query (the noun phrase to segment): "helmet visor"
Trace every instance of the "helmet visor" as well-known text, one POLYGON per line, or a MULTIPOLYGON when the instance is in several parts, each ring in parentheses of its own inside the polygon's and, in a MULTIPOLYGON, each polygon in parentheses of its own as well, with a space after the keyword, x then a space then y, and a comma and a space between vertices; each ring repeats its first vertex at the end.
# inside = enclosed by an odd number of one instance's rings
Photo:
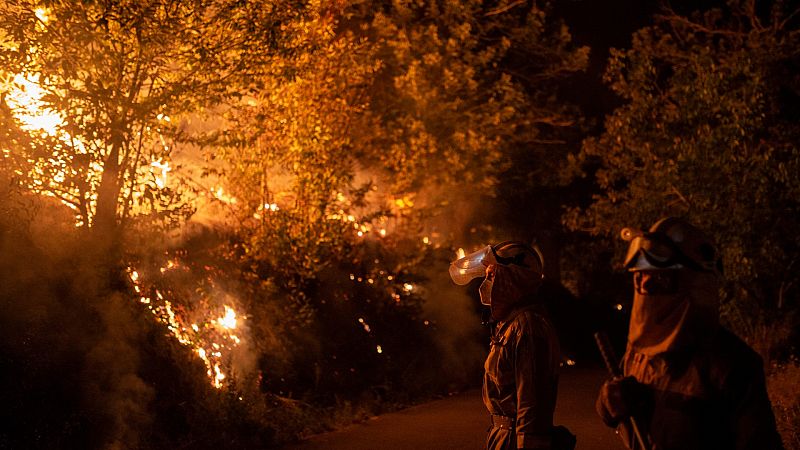
POLYGON ((459 259, 452 262, 449 267, 449 273, 453 281, 459 285, 465 285, 475 278, 486 276, 486 267, 495 262, 491 249, 488 245, 459 259))

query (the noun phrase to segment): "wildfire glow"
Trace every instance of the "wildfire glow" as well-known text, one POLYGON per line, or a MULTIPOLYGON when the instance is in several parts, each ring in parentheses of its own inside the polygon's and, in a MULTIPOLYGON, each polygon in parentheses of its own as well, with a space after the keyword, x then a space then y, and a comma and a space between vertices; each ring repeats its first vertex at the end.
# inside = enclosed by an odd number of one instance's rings
POLYGON ((213 197, 225 203, 230 204, 236 204, 237 200, 236 198, 227 194, 222 187, 216 187, 209 189, 213 197))
POLYGON ((38 83, 38 80, 30 79, 22 74, 17 74, 13 79, 10 88, 5 97, 7 103, 14 115, 22 123, 21 128, 33 131, 40 131, 50 136, 55 136, 59 131, 59 126, 64 122, 63 117, 54 111, 45 109, 41 98, 46 94, 38 83))
POLYGON ((156 169, 160 170, 160 174, 156 174, 156 184, 159 189, 163 189, 167 183, 167 174, 172 170, 168 162, 163 162, 160 160, 151 163, 150 166, 156 169))
MULTIPOLYGON (((192 319, 187 316, 191 313, 168 297, 163 291, 144 284, 145 281, 152 282, 139 271, 129 268, 128 273, 133 289, 138 295, 139 302, 147 307, 160 323, 166 326, 170 333, 182 344, 192 348, 193 352, 201 359, 206 367, 206 373, 214 387, 222 388, 227 378, 225 371, 225 364, 229 363, 231 351, 243 341, 240 337, 232 333, 239 325, 239 317, 235 309, 228 305, 223 305, 222 317, 209 299, 200 299, 194 303, 197 308, 191 312, 192 319)), ((169 260, 166 265, 155 272, 162 276, 167 270, 182 268, 189 270, 174 260, 169 260)))
POLYGON ((47 9, 43 8, 38 8, 34 11, 36 16, 41 22, 46 23, 48 22, 49 18, 47 9))
POLYGON ((217 320, 217 322, 221 326, 227 329, 235 329, 237 324, 236 313, 233 309, 226 305, 225 306, 225 315, 217 320))

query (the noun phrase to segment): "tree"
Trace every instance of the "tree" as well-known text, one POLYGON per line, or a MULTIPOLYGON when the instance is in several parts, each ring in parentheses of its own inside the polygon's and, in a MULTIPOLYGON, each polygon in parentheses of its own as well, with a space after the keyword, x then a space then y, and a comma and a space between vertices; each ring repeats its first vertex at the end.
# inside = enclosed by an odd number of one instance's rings
POLYGON ((410 238, 423 250, 422 234, 435 227, 433 216, 444 217, 480 196, 493 196, 498 176, 534 151, 548 162, 537 167, 541 176, 565 155, 546 154, 555 129, 570 127, 576 121, 572 111, 556 102, 551 90, 555 81, 584 67, 589 49, 574 47, 564 25, 548 20, 545 9, 513 3, 488 6, 479 1, 449 4, 400 2, 389 5, 359 3, 330 5, 314 9, 306 23, 298 22, 293 57, 284 59, 258 81, 258 89, 228 112, 228 124, 220 134, 231 166, 226 175, 237 201, 240 221, 258 237, 249 247, 258 260, 272 260, 270 272, 283 271, 311 279, 349 245, 355 235, 384 235, 390 219, 400 241, 410 238))
POLYGON ((351 33, 337 33, 335 28, 341 11, 334 5, 308 8, 306 20, 288 26, 292 38, 285 43, 287 54, 253 80, 254 88, 238 102, 231 102, 223 113, 224 123, 203 141, 210 157, 223 160, 223 175, 231 194, 236 200, 232 206, 248 258, 265 265, 264 274, 279 276, 292 291, 301 291, 307 281, 314 279, 321 269, 346 253, 346 247, 361 229, 355 217, 363 215, 363 197, 369 193, 369 185, 355 186, 356 161, 352 134, 367 132, 370 125, 364 111, 367 100, 364 89, 376 67, 369 46, 351 33))
POLYGON ((533 145, 545 128, 568 126, 572 119, 545 93, 548 82, 583 66, 587 49, 572 49, 563 28, 546 26, 544 10, 510 4, 488 9, 477 2, 445 4, 397 2, 390 6, 377 3, 345 2, 309 9, 306 21, 298 22, 288 47, 297 50, 255 81, 256 89, 226 111, 224 127, 205 142, 209 149, 224 146, 225 179, 236 201, 231 206, 239 220, 245 265, 262 279, 274 280, 283 291, 286 312, 282 326, 302 328, 295 337, 306 345, 296 356, 318 360, 300 362, 307 374, 322 367, 330 374, 349 363, 354 368, 368 367, 369 379, 379 379, 388 367, 376 349, 382 344, 402 367, 400 336, 404 342, 426 342, 430 327, 420 316, 425 267, 451 256, 449 236, 431 233, 447 201, 453 210, 480 195, 492 195, 499 170, 512 164, 511 149, 533 145), (354 351, 370 344, 374 360, 354 351), (527 74, 511 73, 527 61, 527 74), (463 188, 467 194, 459 199, 452 192, 463 188), (532 77, 523 84, 523 74, 532 77))
MULTIPOLYGON (((794 118, 800 105, 800 87, 796 75, 800 34, 795 12, 785 11, 779 1, 766 13, 755 9, 754 2, 731 1, 726 9, 716 9, 687 18, 670 11, 658 17, 657 23, 634 34, 632 49, 612 51, 605 79, 625 103, 606 119, 605 130, 599 137, 586 139, 580 157, 572 162, 593 172, 599 191, 588 208, 573 207, 563 219, 571 229, 586 231, 595 236, 612 236, 625 226, 648 226, 661 216, 680 214, 712 234, 721 250, 727 283, 724 298, 726 317, 751 339, 756 339, 755 320, 767 320, 797 309, 799 229, 800 157, 797 147, 800 128, 794 118)), ((762 342, 761 349, 767 355, 773 342, 762 342)), ((787 338, 786 333, 772 333, 776 342, 787 338)))
MULTIPOLYGON (((517 188, 534 196, 558 162, 566 156, 564 150, 553 145, 560 142, 557 131, 573 127, 578 118, 574 111, 555 97, 557 83, 586 66, 589 48, 575 46, 565 25, 550 17, 547 6, 528 2, 396 2, 378 9, 369 29, 380 49, 378 55, 383 63, 372 93, 371 110, 381 123, 382 133, 371 146, 379 151, 365 152, 365 161, 388 180, 388 190, 396 198, 418 198, 416 209, 419 213, 447 217, 464 217, 459 211, 472 211, 477 198, 494 198, 503 177, 513 178, 517 188), (513 167, 524 161, 537 161, 526 166, 531 169, 521 180, 513 167)), ((452 234, 452 223, 433 223, 429 220, 423 227, 439 227, 452 234)), ((487 217, 469 217, 462 225, 467 229, 487 217)))
MULTIPOLYGON (((119 218, 129 217, 133 206, 140 206, 145 212, 175 209, 182 206, 174 191, 162 183, 173 145, 181 134, 181 126, 170 118, 194 112, 240 94, 242 87, 269 62, 280 44, 280 25, 303 10, 277 4, 261 5, 227 0, 149 1, 48 1, 26 0, 0 5, 1 65, 6 94, 16 89, 40 89, 40 108, 58 116, 57 123, 46 133, 31 127, 31 143, 4 142, 2 147, 32 164, 33 190, 55 196, 75 209, 80 221, 112 236, 119 218)), ((9 104, 7 95, 4 107, 18 110, 26 105, 9 104)))

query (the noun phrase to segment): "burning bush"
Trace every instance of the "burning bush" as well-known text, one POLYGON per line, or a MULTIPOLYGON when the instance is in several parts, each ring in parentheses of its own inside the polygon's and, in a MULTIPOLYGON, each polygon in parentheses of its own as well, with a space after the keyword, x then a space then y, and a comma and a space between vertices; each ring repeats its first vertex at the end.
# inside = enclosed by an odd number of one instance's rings
POLYGON ((0 301, 0 355, 4 368, 2 374, 3 430, 0 434, 0 447, 9 448, 171 448, 180 444, 195 447, 235 444, 240 448, 264 446, 272 436, 268 425, 250 418, 235 389, 220 393, 205 378, 203 363, 184 346, 168 337, 165 327, 152 319, 150 312, 137 303, 121 271, 99 263, 89 235, 74 227, 70 212, 46 199, 30 196, 8 188, 0 194, 0 205, 4 213, 0 222, 0 301))

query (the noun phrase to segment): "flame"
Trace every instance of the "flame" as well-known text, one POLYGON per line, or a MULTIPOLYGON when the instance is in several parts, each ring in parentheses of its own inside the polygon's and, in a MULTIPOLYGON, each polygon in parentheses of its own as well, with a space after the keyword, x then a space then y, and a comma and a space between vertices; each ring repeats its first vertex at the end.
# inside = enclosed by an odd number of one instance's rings
POLYGON ((21 129, 33 131, 40 131, 49 136, 56 136, 59 132, 59 127, 64 121, 63 117, 55 111, 46 109, 41 99, 46 93, 38 81, 38 76, 29 78, 22 74, 15 74, 5 98, 7 103, 14 115, 21 123, 21 129))
POLYGON ((38 19, 43 23, 47 23, 49 19, 48 12, 49 11, 45 8, 40 8, 42 7, 35 9, 35 14, 38 19))
POLYGON ((159 189, 163 189, 167 183, 167 174, 172 170, 168 162, 163 162, 161 160, 151 162, 150 166, 160 170, 161 171, 160 175, 156 175, 156 184, 159 189))
POLYGON ((236 313, 233 309, 226 305, 225 306, 225 315, 217 320, 220 326, 227 329, 235 329, 237 324, 236 313))
MULTIPOLYGON (((19 121, 20 129, 45 137, 57 138, 73 155, 89 155, 91 144, 74 137, 64 129, 65 117, 62 113, 49 107, 42 99, 50 92, 43 83, 40 75, 22 72, 14 75, 11 79, 0 84, 0 91, 14 118, 19 121)), ((79 174, 74 171, 71 157, 60 154, 59 150, 54 149, 51 157, 43 156, 36 160, 28 160, 34 165, 30 170, 31 179, 28 187, 42 195, 56 197, 66 206, 76 211, 75 227, 80 227, 91 222, 91 217, 82 217, 78 208, 67 197, 79 195, 70 188, 64 189, 63 183, 78 174, 90 185, 98 183, 104 168, 101 163, 91 160, 85 173, 79 174), (59 196, 56 192, 64 194, 59 196)), ((155 182, 158 189, 166 188, 167 174, 171 169, 168 163, 160 160, 150 163, 151 167, 158 171, 155 182)), ((34 12, 39 21, 36 26, 45 26, 50 19, 46 8, 39 8, 34 12)), ((92 206, 96 203, 97 192, 90 192, 87 199, 92 206)), ((142 193, 135 190, 132 194, 134 199, 142 197, 142 193)), ((170 148, 165 144, 163 136, 158 134, 166 152, 170 148)), ((168 122, 170 117, 160 114, 159 119, 168 122)), ((8 149, 0 147, 4 155, 9 153, 8 149)), ((60 96, 64 92, 54 92, 60 96)), ((144 175, 138 172, 137 176, 144 175)))
MULTIPOLYGON (((139 271, 129 267, 128 276, 141 304, 145 305, 155 318, 167 328, 174 338, 184 345, 192 348, 194 353, 203 361, 212 385, 216 388, 224 387, 226 378, 225 364, 234 348, 241 344, 243 339, 231 332, 239 326, 239 315, 233 307, 227 304, 223 305, 222 315, 211 306, 205 306, 212 302, 207 299, 201 299, 192 305, 203 305, 192 315, 199 315, 196 321, 188 321, 188 312, 167 294, 144 283, 153 281, 142 275, 139 271)), ((160 267, 157 273, 162 276, 167 270, 183 268, 175 259, 169 259, 164 267, 160 267)))
POLYGON ((411 195, 407 195, 401 198, 396 198, 394 201, 395 206, 400 209, 413 207, 414 205, 413 199, 411 195))
POLYGON ((217 186, 210 189, 210 191, 213 197, 225 203, 233 205, 237 203, 237 199, 232 196, 227 194, 221 186, 217 186))

